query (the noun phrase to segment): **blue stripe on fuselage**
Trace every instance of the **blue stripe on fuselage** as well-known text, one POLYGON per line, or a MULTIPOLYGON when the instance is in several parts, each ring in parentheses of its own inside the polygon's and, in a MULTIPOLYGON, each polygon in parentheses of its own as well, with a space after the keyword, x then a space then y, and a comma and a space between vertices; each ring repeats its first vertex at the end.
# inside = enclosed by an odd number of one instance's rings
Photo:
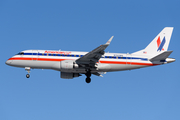
MULTIPOLYGON (((69 55, 65 54, 55 54, 41 53, 24 53, 24 55, 33 55, 46 56, 57 56, 70 57, 81 57, 84 55, 79 55, 67 54, 69 55)), ((105 56, 100 58, 106 58, 110 59, 108 58, 113 59, 139 59, 144 61, 148 61, 148 59, 146 58, 130 57, 121 57, 109 56, 105 56)))

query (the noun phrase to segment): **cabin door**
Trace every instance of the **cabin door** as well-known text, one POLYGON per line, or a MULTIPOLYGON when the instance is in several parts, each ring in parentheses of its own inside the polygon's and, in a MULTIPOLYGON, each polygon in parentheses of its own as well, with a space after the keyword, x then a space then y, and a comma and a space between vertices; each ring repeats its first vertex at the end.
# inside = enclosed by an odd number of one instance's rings
POLYGON ((37 61, 38 59, 38 50, 32 50, 32 60, 37 61))
POLYGON ((132 58, 131 54, 126 54, 126 63, 127 65, 131 65, 132 59, 132 58))

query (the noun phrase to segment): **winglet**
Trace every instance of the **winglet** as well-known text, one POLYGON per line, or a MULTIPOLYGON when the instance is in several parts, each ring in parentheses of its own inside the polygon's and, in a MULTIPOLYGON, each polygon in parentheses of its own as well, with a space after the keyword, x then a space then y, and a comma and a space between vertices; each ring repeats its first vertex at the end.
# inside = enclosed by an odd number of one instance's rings
POLYGON ((114 36, 113 36, 107 41, 106 45, 109 45, 111 42, 114 36))

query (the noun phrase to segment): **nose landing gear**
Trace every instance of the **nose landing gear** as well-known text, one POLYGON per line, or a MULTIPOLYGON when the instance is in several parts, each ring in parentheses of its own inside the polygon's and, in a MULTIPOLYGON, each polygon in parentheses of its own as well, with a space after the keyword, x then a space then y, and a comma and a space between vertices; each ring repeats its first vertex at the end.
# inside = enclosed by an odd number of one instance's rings
POLYGON ((26 73, 26 78, 29 78, 30 77, 30 73, 29 75, 31 68, 29 67, 25 67, 25 69, 28 73, 27 75, 26 73))
POLYGON ((31 76, 28 74, 26 74, 26 78, 29 78, 31 76))
POLYGON ((91 73, 89 69, 88 69, 85 75, 87 76, 86 81, 86 83, 90 83, 91 82, 91 78, 89 77, 91 77, 91 73))

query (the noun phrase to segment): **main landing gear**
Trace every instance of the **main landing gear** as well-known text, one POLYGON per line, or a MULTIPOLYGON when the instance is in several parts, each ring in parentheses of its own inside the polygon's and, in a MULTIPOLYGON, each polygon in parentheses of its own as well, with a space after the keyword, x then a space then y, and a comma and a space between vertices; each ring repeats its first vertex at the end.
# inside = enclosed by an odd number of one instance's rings
POLYGON ((87 70, 85 75, 87 76, 86 81, 86 83, 90 83, 91 82, 91 78, 89 77, 91 77, 91 73, 89 69, 87 70))
POLYGON ((26 78, 29 78, 30 77, 30 73, 29 75, 31 68, 29 67, 25 67, 25 69, 28 73, 27 75, 26 73, 26 78))

